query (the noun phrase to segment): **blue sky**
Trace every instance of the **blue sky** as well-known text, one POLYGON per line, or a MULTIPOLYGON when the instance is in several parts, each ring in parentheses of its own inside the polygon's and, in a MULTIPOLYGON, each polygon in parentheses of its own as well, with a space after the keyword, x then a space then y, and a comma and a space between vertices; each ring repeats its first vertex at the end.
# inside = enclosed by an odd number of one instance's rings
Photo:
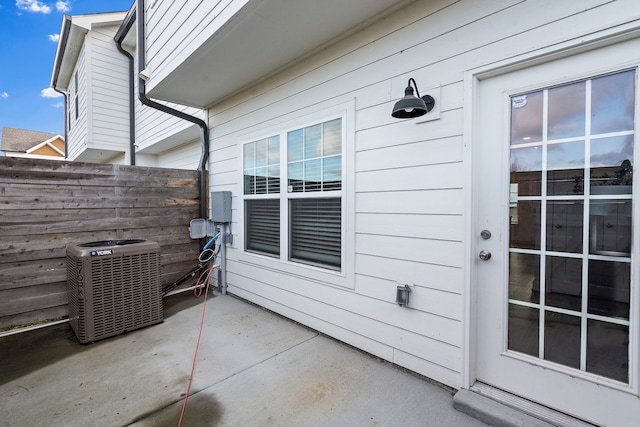
POLYGON ((64 134, 63 97, 49 89, 57 44, 57 40, 61 27, 63 14, 74 15, 128 10, 135 0, 0 0, 0 127, 10 127, 31 130, 64 134))

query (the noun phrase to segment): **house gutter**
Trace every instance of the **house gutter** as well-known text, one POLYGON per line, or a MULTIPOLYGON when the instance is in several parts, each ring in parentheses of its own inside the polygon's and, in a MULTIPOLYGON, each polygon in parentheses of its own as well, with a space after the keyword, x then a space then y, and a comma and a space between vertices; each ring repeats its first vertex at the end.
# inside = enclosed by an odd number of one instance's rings
MULTIPOLYGON (((198 168, 199 200, 199 218, 206 218, 207 212, 207 202, 206 169, 209 152, 209 130, 207 124, 203 120, 149 99, 146 94, 146 82, 139 74, 138 79, 138 95, 140 100, 143 104, 155 109, 159 110, 195 124, 200 127, 200 133, 202 149, 200 161, 198 168)), ((145 52, 146 48, 145 39, 145 19, 144 0, 136 0, 137 47, 138 61, 138 69, 142 70, 146 69, 146 61, 145 52)))
POLYGON ((129 138, 130 165, 135 165, 135 144, 136 140, 135 135, 135 124, 134 81, 134 57, 122 47, 122 43, 126 35, 131 28, 137 12, 132 7, 129 11, 123 23, 114 37, 118 51, 127 57, 128 61, 129 71, 129 138))
POLYGON ((55 70, 50 87, 55 91, 63 95, 64 99, 64 146, 65 154, 64 152, 65 161, 68 157, 68 94, 65 92, 60 90, 56 87, 62 62, 62 54, 66 48, 68 40, 71 23, 70 16, 65 14, 64 17, 65 22, 63 32, 64 36, 60 42, 60 51, 61 55, 58 55, 54 70, 55 70))

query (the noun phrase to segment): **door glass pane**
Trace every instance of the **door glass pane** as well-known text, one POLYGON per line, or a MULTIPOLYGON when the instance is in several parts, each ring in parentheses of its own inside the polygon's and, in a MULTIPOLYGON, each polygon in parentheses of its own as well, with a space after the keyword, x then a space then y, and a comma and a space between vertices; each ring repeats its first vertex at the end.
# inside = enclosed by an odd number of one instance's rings
POLYGON ((513 252, 509 254, 509 298, 513 300, 538 303, 540 290, 540 255, 535 255, 513 252))
POLYGON ((584 193, 584 177, 585 155, 585 149, 584 140, 571 142, 552 144, 547 145, 547 166, 548 172, 547 179, 548 183, 547 190, 547 195, 578 195, 584 193))
POLYGON ((596 260, 589 260, 588 313, 600 315, 615 318, 629 319, 630 292, 630 263, 626 262, 620 262, 596 260))
POLYGON ((545 304, 549 306, 568 309, 577 311, 581 311, 582 301, 582 259, 551 256, 546 256, 545 304))
POLYGON ((511 212, 510 237, 510 248, 533 249, 540 249, 540 244, 541 224, 540 220, 541 216, 540 201, 517 201, 511 204, 514 210, 511 212))
POLYGON ((580 317, 574 316, 548 311, 545 312, 545 344, 544 359, 574 368, 579 369, 580 365, 580 348, 581 332, 580 317))
POLYGON ((589 320, 587 324, 587 346, 586 371, 617 380, 626 383, 629 381, 629 353, 628 349, 629 331, 628 326, 615 324, 594 320, 589 320))
POLYGON ((539 310, 537 309, 513 304, 509 304, 509 312, 508 345, 508 349, 538 357, 539 353, 539 310))
POLYGON ((523 95, 515 96, 511 98, 511 145, 527 143, 542 141, 543 125, 543 92, 539 91, 523 95))
POLYGON ((631 243, 633 239, 632 193, 634 143, 635 71, 623 72, 572 83, 511 97, 509 216, 508 349, 628 383, 629 336, 631 305, 631 243))
POLYGON ((634 130, 634 115, 635 93, 634 87, 635 73, 632 69, 628 71, 593 79, 592 83, 591 106, 591 133, 596 134, 634 130))
POLYGON ((584 136, 585 134, 585 104, 586 82, 580 82, 549 89, 548 96, 548 140, 555 139, 584 136))
POLYGON ((583 201, 578 200, 547 201, 547 250, 552 251, 561 252, 582 253, 583 249, 583 201))
POLYGON ((520 148, 513 148, 511 151, 511 180, 517 196, 536 196, 541 194, 542 170, 542 150, 540 146, 520 148))
POLYGON ((632 216, 632 204, 631 200, 592 200, 590 203, 590 219, 589 224, 590 232, 589 251, 591 254, 629 257, 631 250, 632 216))
POLYGON ((630 194, 632 186, 633 144, 633 135, 623 135, 620 136, 604 138, 596 138, 591 141, 591 151, 590 162, 591 166, 590 185, 590 190, 592 195, 613 194, 630 194))

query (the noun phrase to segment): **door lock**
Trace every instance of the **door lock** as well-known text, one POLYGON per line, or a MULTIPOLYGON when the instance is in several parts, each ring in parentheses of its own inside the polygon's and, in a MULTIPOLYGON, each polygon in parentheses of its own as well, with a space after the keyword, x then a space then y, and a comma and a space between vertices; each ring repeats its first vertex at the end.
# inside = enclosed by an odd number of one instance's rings
POLYGON ((491 252, 485 250, 481 250, 479 254, 479 258, 484 261, 488 261, 491 257, 491 252))
POLYGON ((482 239, 486 240, 490 239, 492 234, 491 233, 490 231, 485 229, 481 231, 480 235, 482 239))

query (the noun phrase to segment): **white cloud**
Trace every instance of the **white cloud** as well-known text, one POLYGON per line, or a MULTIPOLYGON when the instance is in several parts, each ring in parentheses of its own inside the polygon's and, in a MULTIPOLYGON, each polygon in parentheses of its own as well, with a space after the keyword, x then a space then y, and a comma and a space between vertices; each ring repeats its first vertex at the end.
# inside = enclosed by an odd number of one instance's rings
POLYGON ((70 11, 71 7, 70 6, 70 1, 57 1, 56 4, 56 8, 58 12, 60 12, 64 13, 70 11))
POLYGON ((8 98, 9 96, 7 92, 4 92, 0 93, 0 98, 8 98))
POLYGON ((31 12, 37 12, 47 14, 51 12, 51 7, 37 0, 16 0, 16 5, 19 9, 31 12))
POLYGON ((48 37, 50 41, 57 43, 59 40, 60 35, 56 33, 57 34, 50 34, 48 37))
POLYGON ((51 105, 54 107, 57 108, 63 108, 64 106, 64 102, 59 102, 51 105))
POLYGON ((63 95, 58 92, 56 92, 53 88, 49 87, 42 90, 40 96, 46 98, 57 98, 63 96, 63 95))

